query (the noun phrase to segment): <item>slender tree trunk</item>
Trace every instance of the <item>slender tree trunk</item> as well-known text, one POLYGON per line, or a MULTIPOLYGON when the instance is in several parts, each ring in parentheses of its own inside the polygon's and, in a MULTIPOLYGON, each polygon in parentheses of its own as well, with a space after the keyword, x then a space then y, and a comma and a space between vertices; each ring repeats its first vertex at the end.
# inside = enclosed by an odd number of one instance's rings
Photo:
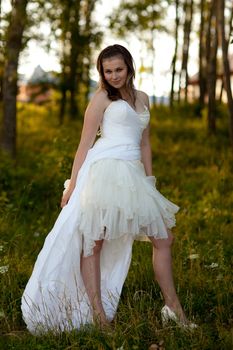
POLYGON ((71 8, 72 2, 63 2, 60 0, 58 3, 59 7, 62 9, 59 20, 60 20, 60 28, 62 32, 61 36, 61 40, 62 50, 60 57, 60 63, 62 70, 60 77, 60 90, 61 94, 59 110, 59 124, 61 125, 64 121, 67 103, 67 96, 69 81, 69 76, 68 76, 70 68, 69 67, 69 55, 70 41, 69 43, 70 37, 70 28, 69 23, 71 15, 71 8))
MULTIPOLYGON (((233 26, 233 6, 232 6, 230 18, 229 23, 229 31, 227 41, 227 52, 228 50, 229 45, 231 38, 231 37, 233 26)), ((220 103, 222 102, 222 98, 224 87, 224 73, 223 75, 221 84, 221 88, 219 97, 219 101, 220 103)))
POLYGON ((188 64, 189 52, 190 38, 191 30, 193 15, 193 0, 186 0, 185 4, 184 5, 185 21, 184 26, 184 31, 183 48, 182 63, 179 82, 179 90, 180 92, 183 88, 185 92, 185 102, 187 102, 188 88, 188 64))
POLYGON ((199 102, 201 111, 204 106, 205 102, 206 88, 206 75, 205 70, 206 72, 205 51, 205 47, 204 42, 205 38, 204 33, 204 27, 205 17, 204 13, 205 5, 205 0, 200 0, 200 19, 201 17, 200 23, 199 44, 199 102))
POLYGON ((229 118, 229 130, 230 138, 232 149, 233 151, 233 100, 231 86, 230 74, 230 70, 228 56, 228 47, 225 32, 225 21, 224 14, 225 4, 225 0, 217 0, 218 8, 218 22, 220 37, 221 37, 222 51, 223 58, 224 72, 225 83, 227 95, 228 102, 229 118))
POLYGON ((67 94, 67 90, 66 86, 65 86, 61 88, 61 98, 60 102, 59 119, 59 125, 62 125, 64 121, 64 120, 66 105, 67 97, 66 99, 67 94))
POLYGON ((216 133, 216 86, 217 64, 217 53, 218 41, 217 22, 216 18, 217 12, 217 0, 213 0, 211 5, 209 19, 208 40, 207 59, 208 65, 207 69, 208 73, 207 83, 208 91, 208 129, 209 133, 216 133))
POLYGON ((67 72, 69 67, 68 67, 67 63, 66 44, 67 44, 64 38, 63 41, 63 42, 61 58, 60 64, 61 64, 62 71, 60 75, 60 89, 61 95, 59 107, 59 124, 62 125, 64 121, 67 103, 68 82, 69 81, 67 72))
POLYGON ((87 62, 84 67, 84 74, 83 81, 85 86, 84 101, 84 102, 85 107, 88 103, 88 99, 90 91, 90 73, 91 51, 90 47, 88 44, 87 51, 87 62))
MULTIPOLYGON (((3 75, 2 68, 1 66, 0 68, 1 72, 0 73, 0 102, 2 102, 3 98, 3 77, 2 73, 3 75)), ((0 65, 2 66, 1 62, 0 65)))
POLYGON ((222 103, 223 92, 224 88, 224 74, 222 78, 220 92, 218 101, 220 102, 218 103, 222 103))
POLYGON ((70 72, 69 79, 70 101, 70 107, 69 114, 71 119, 75 119, 77 118, 78 110, 76 101, 77 83, 77 64, 79 52, 80 40, 80 28, 79 24, 80 18, 80 5, 81 1, 75 0, 75 3, 72 10, 73 10, 71 14, 72 14, 73 19, 70 24, 71 28, 71 32, 70 47, 71 45, 70 54, 70 72))
POLYGON ((76 119, 77 117, 77 107, 76 98, 77 84, 76 80, 77 80, 76 68, 77 64, 77 60, 78 54, 75 52, 73 51, 76 51, 76 48, 72 50, 71 57, 70 72, 69 81, 70 101, 69 115, 70 119, 76 119))
MULTIPOLYGON (((2 101, 3 97, 3 66, 4 59, 3 48, 2 34, 0 30, 0 103, 2 101)), ((0 28, 1 30, 1 24, 2 8, 2 4, 1 0, 0 1, 0 28)))
POLYGON ((26 0, 14 0, 13 6, 9 25, 7 35, 6 52, 4 72, 3 83, 3 124, 2 147, 14 157, 16 153, 16 107, 17 85, 17 72, 19 56, 20 52, 22 48, 22 39, 25 26, 26 22, 26 8, 28 1, 26 0))
POLYGON ((172 61, 172 79, 171 84, 170 101, 170 108, 173 108, 174 96, 174 87, 176 72, 177 53, 178 49, 178 38, 179 22, 179 0, 176 0, 175 5, 176 3, 176 10, 175 29, 175 46, 174 55, 172 61))
POLYGON ((155 71, 155 68, 154 63, 156 58, 156 54, 155 41, 155 32, 154 28, 152 28, 151 33, 151 43, 152 57, 152 61, 151 65, 152 69, 152 84, 153 90, 152 101, 152 105, 155 106, 156 104, 156 94, 155 90, 156 90, 155 71))
POLYGON ((88 0, 87 3, 85 15, 86 21, 84 33, 85 33, 85 36, 88 40, 88 44, 86 47, 86 57, 87 61, 85 65, 84 66, 84 74, 83 79, 85 87, 84 102, 86 106, 88 102, 88 98, 90 91, 90 76, 91 56, 91 51, 90 40, 91 42, 92 17, 93 9, 94 11, 96 1, 94 0, 89 1, 88 0))

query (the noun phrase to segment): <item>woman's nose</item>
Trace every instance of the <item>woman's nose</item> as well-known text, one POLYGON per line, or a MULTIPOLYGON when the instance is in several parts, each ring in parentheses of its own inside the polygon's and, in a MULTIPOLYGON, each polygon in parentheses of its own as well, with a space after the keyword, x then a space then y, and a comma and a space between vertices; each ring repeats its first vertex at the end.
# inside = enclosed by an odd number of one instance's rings
POLYGON ((117 78, 117 73, 115 72, 114 71, 112 77, 115 81, 117 78))

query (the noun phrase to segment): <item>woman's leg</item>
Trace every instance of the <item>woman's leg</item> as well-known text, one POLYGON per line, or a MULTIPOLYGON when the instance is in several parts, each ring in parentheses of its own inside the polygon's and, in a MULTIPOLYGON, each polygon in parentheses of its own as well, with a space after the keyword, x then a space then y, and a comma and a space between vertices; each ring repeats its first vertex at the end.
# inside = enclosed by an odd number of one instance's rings
POLYGON ((174 239, 172 233, 168 228, 168 239, 156 239, 152 237, 149 237, 153 245, 153 266, 156 279, 161 289, 166 305, 175 312, 181 321, 186 321, 186 318, 177 295, 176 292, 173 279, 172 266, 172 262, 171 247, 174 239))
POLYGON ((93 255, 86 257, 81 256, 81 271, 83 280, 93 311, 94 320, 98 322, 99 324, 103 325, 108 323, 107 321, 105 312, 103 308, 101 297, 101 290, 100 283, 101 279, 100 274, 101 274, 100 269, 100 254, 103 242, 103 240, 98 240, 100 241, 95 241, 95 246, 93 250, 93 255))

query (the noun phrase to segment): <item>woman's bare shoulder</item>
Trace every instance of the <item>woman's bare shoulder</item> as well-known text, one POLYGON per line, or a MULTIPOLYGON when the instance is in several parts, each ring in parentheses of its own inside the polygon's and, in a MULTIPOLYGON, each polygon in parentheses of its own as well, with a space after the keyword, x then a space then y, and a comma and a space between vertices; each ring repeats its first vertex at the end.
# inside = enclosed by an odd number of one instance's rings
POLYGON ((107 96, 107 92, 104 90, 99 88, 99 89, 95 91, 91 97, 87 107, 86 112, 90 112, 90 111, 96 114, 98 113, 98 114, 102 115, 104 112, 109 103, 109 100, 107 96))
POLYGON ((140 90, 136 90, 136 94, 137 98, 143 102, 148 108, 149 106, 149 97, 145 92, 140 90))
POLYGON ((102 89, 103 88, 98 88, 94 93, 91 98, 91 101, 99 103, 103 103, 104 104, 108 103, 108 98, 106 90, 102 89))

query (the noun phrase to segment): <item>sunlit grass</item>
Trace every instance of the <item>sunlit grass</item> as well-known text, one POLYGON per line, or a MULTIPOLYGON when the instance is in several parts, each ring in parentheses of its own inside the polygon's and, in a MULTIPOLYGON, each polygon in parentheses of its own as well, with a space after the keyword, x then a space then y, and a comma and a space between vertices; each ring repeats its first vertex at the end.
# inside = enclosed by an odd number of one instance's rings
POLYGON ((157 108, 152 114, 151 136, 154 174, 157 179, 157 188, 169 199, 181 207, 177 217, 177 225, 174 231, 176 237, 173 254, 175 280, 180 297, 189 318, 194 318, 200 326, 198 330, 190 334, 172 325, 166 328, 162 328, 160 313, 163 302, 159 288, 153 281, 153 271, 151 261, 152 248, 149 243, 135 242, 132 263, 124 288, 115 322, 112 330, 103 334, 96 328, 63 334, 56 337, 51 334, 41 337, 34 337, 27 332, 21 317, 20 299, 38 253, 60 210, 59 203, 64 181, 69 176, 74 154, 77 147, 80 134, 81 122, 67 122, 59 128, 54 106, 19 105, 18 136, 18 153, 16 166, 5 155, 1 155, 0 176, 1 181, 0 190, 0 327, 1 331, 0 348, 11 349, 118 349, 141 350, 148 349, 151 344, 160 344, 160 349, 231 349, 233 344, 232 262, 233 202, 233 158, 230 150, 227 127, 228 123, 224 108, 220 109, 217 123, 218 131, 216 136, 208 136, 206 130, 206 115, 201 119, 194 116, 194 108, 175 109, 171 114, 167 108, 157 108))

